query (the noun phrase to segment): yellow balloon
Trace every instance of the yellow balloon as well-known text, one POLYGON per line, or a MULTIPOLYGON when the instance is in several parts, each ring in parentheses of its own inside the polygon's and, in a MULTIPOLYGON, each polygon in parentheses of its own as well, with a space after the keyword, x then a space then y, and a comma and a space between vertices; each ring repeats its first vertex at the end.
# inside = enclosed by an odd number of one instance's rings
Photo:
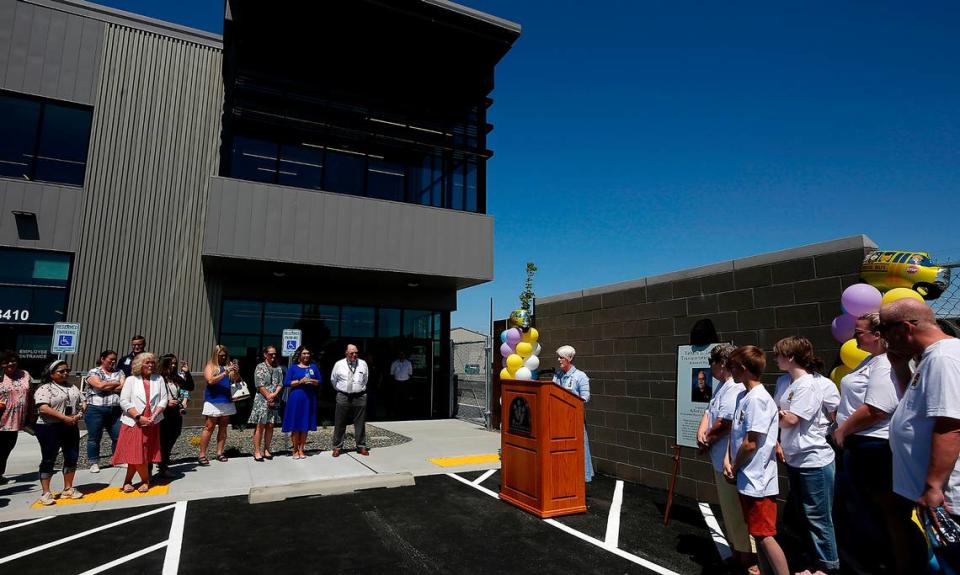
POLYGON ((507 368, 503 368, 500 373, 500 379, 503 380, 509 379, 513 379, 513 375, 511 374, 507 368))
POLYGON ((534 344, 538 341, 539 334, 537 328, 531 328, 522 334, 522 341, 527 343, 534 344))
POLYGON ((849 374, 852 370, 845 365, 840 365, 833 369, 830 375, 831 380, 838 386, 840 386, 842 378, 849 374))
POLYGON ((532 354, 533 348, 531 344, 527 342, 522 341, 517 343, 516 348, 516 353, 523 358, 527 358, 532 354))
POLYGON ((851 369, 855 369, 869 354, 869 353, 859 349, 855 339, 850 339, 843 344, 840 351, 841 360, 845 366, 851 369))
POLYGON ((918 292, 908 288, 895 288, 890 290, 883 295, 881 305, 885 305, 904 298, 913 298, 921 302, 925 302, 923 298, 918 292))
POLYGON ((514 353, 509 356, 506 361, 507 368, 511 374, 511 379, 513 373, 518 369, 523 366, 523 359, 519 354, 514 353))

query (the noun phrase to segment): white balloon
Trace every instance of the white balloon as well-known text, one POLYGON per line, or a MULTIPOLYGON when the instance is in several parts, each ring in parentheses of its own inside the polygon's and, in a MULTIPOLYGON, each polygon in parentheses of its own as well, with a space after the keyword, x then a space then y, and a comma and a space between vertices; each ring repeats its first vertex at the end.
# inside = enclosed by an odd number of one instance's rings
POLYGON ((539 358, 535 355, 531 355, 524 361, 524 366, 532 372, 538 369, 540 365, 539 358))
POLYGON ((541 354, 542 348, 540 344, 541 343, 536 343, 535 345, 534 343, 534 348, 532 354, 530 354, 534 356, 538 356, 541 354))
POLYGON ((526 367, 521 367, 516 371, 514 375, 515 379, 522 380, 528 380, 532 379, 532 374, 531 370, 526 367))

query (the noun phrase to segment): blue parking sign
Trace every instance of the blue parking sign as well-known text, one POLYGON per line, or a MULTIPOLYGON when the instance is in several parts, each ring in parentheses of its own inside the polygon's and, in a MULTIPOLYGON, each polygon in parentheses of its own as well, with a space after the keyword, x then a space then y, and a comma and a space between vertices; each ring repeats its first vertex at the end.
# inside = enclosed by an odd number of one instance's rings
POLYGON ((62 347, 72 347, 73 337, 72 335, 60 335, 58 345, 62 347))
POLYGON ((54 324, 53 335, 51 342, 51 352, 55 354, 76 353, 80 334, 80 323, 74 323, 58 322, 54 324))

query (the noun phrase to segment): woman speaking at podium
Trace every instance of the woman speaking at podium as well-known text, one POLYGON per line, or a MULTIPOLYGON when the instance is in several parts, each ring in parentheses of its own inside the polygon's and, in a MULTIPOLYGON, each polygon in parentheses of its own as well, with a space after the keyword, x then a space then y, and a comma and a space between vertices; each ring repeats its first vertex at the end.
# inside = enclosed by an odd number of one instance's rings
MULTIPOLYGON (((568 390, 582 398, 586 404, 590 399, 590 390, 589 379, 585 372, 577 369, 573 363, 576 351, 572 346, 565 345, 557 349, 558 362, 560 366, 554 376, 554 383, 568 390)), ((584 449, 585 471, 585 482, 589 483, 592 479, 593 469, 586 429, 584 421, 584 449)))

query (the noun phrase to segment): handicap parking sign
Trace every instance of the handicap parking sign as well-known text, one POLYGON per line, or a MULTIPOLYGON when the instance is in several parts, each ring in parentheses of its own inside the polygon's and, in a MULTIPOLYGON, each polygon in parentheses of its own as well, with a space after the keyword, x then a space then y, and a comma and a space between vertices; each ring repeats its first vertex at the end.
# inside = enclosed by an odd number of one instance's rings
POLYGON ((287 357, 292 357, 297 349, 301 344, 302 338, 302 334, 301 330, 295 329, 288 329, 283 330, 282 339, 283 343, 282 348, 282 356, 287 357))
POLYGON ((54 324, 53 335, 51 343, 51 352, 55 354, 76 353, 78 345, 80 332, 80 323, 73 323, 59 322, 54 324))

